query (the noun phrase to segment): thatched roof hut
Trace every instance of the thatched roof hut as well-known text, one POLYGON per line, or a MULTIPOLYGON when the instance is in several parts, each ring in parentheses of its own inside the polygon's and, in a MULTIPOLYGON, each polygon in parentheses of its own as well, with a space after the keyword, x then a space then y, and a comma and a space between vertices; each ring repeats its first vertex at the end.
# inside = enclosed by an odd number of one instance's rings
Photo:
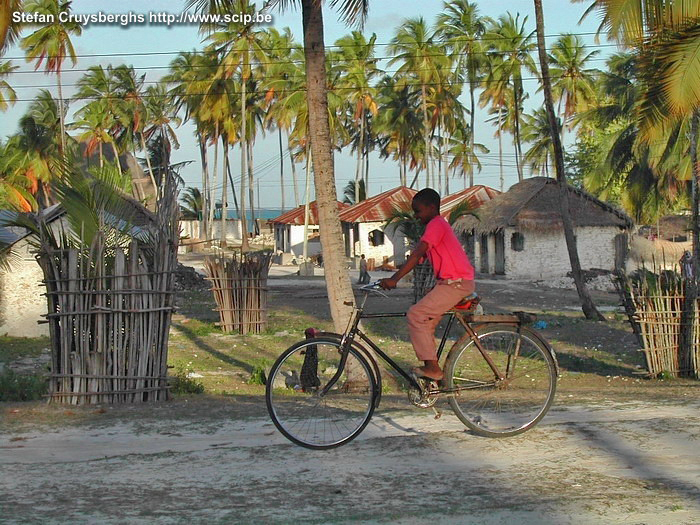
MULTIPOLYGON (((509 227, 524 231, 561 231, 563 227, 559 211, 560 185, 555 179, 543 177, 532 177, 516 184, 506 192, 496 196, 482 205, 478 211, 478 217, 466 216, 457 221, 454 229, 465 232, 472 231, 478 234, 494 233, 509 227)), ((576 227, 591 226, 617 226, 622 229, 630 229, 633 224, 631 218, 622 211, 598 199, 586 192, 569 186, 570 206, 573 221, 576 227)))

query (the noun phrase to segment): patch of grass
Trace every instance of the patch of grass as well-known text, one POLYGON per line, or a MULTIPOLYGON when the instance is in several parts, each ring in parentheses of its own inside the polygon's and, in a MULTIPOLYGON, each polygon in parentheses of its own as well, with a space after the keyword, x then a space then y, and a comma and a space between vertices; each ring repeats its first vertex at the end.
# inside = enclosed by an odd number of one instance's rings
POLYGON ((46 377, 33 374, 19 374, 9 369, 0 374, 0 402, 9 401, 33 401, 41 399, 43 395, 47 393, 48 383, 46 377))
POLYGON ((202 394, 205 390, 204 384, 188 375, 193 371, 180 364, 175 367, 175 371, 169 378, 170 385, 171 387, 170 392, 174 394, 202 394))
POLYGON ((43 349, 50 346, 50 339, 47 337, 29 338, 21 337, 14 337, 3 335, 0 338, 0 361, 10 362, 25 357, 36 357, 42 354, 43 349))
POLYGON ((265 372, 266 368, 269 367, 269 362, 264 359, 258 362, 254 367, 250 377, 247 382, 250 385, 265 385, 267 380, 265 372))
POLYGON ((214 333, 222 333, 220 328, 212 322, 206 322, 195 319, 189 319, 186 323, 174 321, 175 328, 180 329, 186 328, 187 331, 192 334, 198 336, 205 336, 214 333))

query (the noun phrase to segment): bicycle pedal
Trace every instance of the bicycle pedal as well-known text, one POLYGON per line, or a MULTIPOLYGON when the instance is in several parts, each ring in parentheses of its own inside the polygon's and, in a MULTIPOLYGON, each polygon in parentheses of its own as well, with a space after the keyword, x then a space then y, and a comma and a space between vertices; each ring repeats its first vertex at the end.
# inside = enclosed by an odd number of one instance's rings
POLYGON ((432 408, 435 414, 434 419, 436 420, 440 419, 442 415, 442 411, 433 406, 432 408))

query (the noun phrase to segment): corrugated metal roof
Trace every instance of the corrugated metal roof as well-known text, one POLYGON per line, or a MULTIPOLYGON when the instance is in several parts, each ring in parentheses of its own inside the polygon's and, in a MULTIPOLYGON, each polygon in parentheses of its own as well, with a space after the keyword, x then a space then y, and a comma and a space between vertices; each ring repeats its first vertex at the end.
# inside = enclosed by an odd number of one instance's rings
MULTIPOLYGON (((268 220, 271 223, 279 223, 297 225, 304 225, 305 205, 303 205, 284 213, 276 218, 268 220)), ((317 201, 312 201, 309 206, 310 210, 309 215, 309 224, 314 225, 318 225, 317 201)), ((336 200, 338 209, 341 211, 349 207, 348 205, 336 200)))
POLYGON ((486 202, 490 200, 502 192, 484 185, 476 185, 467 188, 455 193, 446 196, 441 199, 441 215, 446 218, 448 217, 453 208, 465 200, 468 201, 471 209, 476 209, 486 202))
POLYGON ((404 186, 400 186, 377 195, 352 206, 342 211, 340 215, 341 222, 368 222, 385 221, 390 218, 394 209, 398 208, 410 210, 411 202, 417 191, 404 186))

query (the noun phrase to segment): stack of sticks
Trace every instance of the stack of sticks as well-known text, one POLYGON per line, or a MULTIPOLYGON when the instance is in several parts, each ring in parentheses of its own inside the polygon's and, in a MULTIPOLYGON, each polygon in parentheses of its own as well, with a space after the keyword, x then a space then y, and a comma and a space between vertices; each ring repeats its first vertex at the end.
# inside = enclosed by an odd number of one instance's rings
POLYGON ((272 252, 235 253, 229 257, 224 255, 208 256, 205 260, 205 264, 208 278, 212 283, 212 289, 220 317, 220 326, 224 332, 236 332, 241 334, 260 333, 267 327, 267 279, 272 259, 272 252))

